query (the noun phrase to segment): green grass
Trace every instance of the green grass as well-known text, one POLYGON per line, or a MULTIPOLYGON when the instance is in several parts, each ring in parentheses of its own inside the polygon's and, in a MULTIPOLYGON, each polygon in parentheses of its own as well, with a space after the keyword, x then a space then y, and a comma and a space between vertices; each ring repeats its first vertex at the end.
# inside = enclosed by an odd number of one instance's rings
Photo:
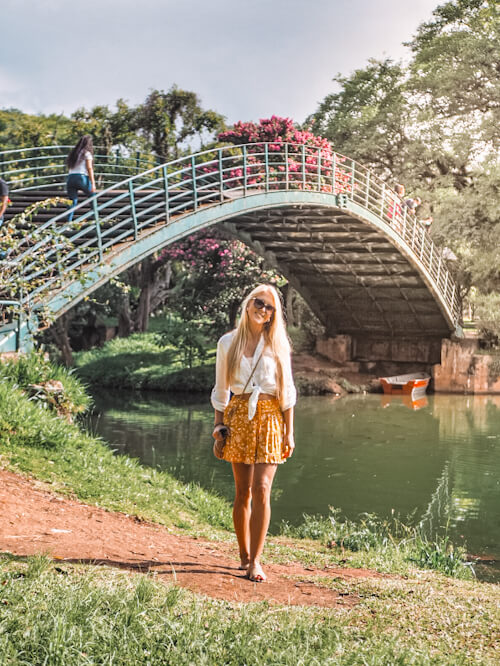
POLYGON ((323 581, 340 592, 359 597, 355 605, 328 609, 271 606, 267 603, 240 604, 208 599, 160 582, 153 577, 99 567, 53 562, 44 557, 20 558, 5 555, 0 557, 0 656, 5 664, 45 664, 66 666, 94 664, 218 664, 278 664, 286 666, 335 664, 370 665, 392 664, 445 665, 496 664, 497 655, 493 632, 498 623, 499 590, 490 584, 482 586, 428 576, 412 581, 397 580, 323 581))
POLYGON ((135 334, 125 339, 117 338, 110 341, 100 348, 75 354, 75 371, 82 380, 92 385, 103 387, 114 387, 138 390, 146 390, 198 392, 208 393, 213 385, 215 373, 214 349, 209 350, 207 361, 202 365, 194 365, 192 369, 183 368, 181 353, 172 346, 159 346, 157 333, 135 334))
POLYGON ((431 537, 423 532, 420 527, 406 525, 397 518, 383 519, 371 514, 364 514, 356 521, 340 518, 340 510, 331 508, 328 517, 304 515, 302 524, 297 527, 284 523, 281 529, 282 535, 302 539, 307 539, 320 542, 340 556, 339 561, 349 562, 350 566, 371 568, 386 572, 395 572, 408 575, 412 566, 439 571, 446 575, 464 579, 474 578, 474 571, 467 559, 466 548, 454 546, 445 535, 431 537))

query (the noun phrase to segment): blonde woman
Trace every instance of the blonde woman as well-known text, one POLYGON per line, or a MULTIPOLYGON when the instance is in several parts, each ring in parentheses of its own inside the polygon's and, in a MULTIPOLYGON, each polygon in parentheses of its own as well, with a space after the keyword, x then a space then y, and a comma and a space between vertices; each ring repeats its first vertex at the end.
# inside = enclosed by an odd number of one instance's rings
POLYGON ((216 381, 211 398, 215 413, 213 437, 218 445, 222 444, 224 429, 228 432, 222 458, 231 463, 235 482, 235 497, 233 511, 233 520, 240 553, 241 569, 245 569, 250 580, 261 583, 267 579, 260 562, 270 519, 270 493, 277 466, 291 456, 294 449, 293 414, 296 396, 291 370, 290 345, 285 327, 280 299, 276 289, 269 285, 258 285, 244 300, 240 319, 237 328, 219 339, 217 350, 216 381))

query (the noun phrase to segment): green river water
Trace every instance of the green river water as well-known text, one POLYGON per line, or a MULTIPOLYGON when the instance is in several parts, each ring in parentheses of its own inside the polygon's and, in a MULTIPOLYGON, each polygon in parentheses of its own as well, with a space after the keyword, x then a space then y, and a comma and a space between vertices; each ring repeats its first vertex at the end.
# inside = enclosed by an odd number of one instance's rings
MULTIPOLYGON (((370 394, 340 398, 320 397, 301 398, 296 409, 296 451, 293 457, 278 470, 272 496, 273 515, 271 529, 276 529, 282 519, 297 525, 305 514, 327 514, 330 506, 340 508, 345 516, 354 519, 365 511, 387 518, 393 511, 404 521, 414 524, 422 520, 431 534, 447 532, 455 544, 466 543, 467 551, 488 561, 479 568, 484 578, 500 581, 500 396, 473 396, 431 395, 415 405, 401 398, 370 394)), ((168 470, 181 480, 196 482, 232 500, 233 486, 230 465, 213 458, 211 436, 213 413, 208 402, 195 402, 158 394, 125 394, 120 391, 95 396, 96 406, 93 427, 114 449, 140 459, 142 463, 168 470)))

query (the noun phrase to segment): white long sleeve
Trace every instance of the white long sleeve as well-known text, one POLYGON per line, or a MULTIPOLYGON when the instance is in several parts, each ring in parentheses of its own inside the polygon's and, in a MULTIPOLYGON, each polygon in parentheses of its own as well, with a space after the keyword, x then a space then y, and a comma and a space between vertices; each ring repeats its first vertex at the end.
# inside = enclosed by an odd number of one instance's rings
MULTIPOLYGON (((223 412, 229 401, 231 392, 237 395, 242 394, 244 390, 251 395, 249 399, 249 419, 251 420, 255 413, 260 392, 276 396, 277 389, 276 378, 276 361, 271 352, 264 348, 264 339, 262 335, 252 359, 243 357, 239 368, 233 378, 231 386, 227 383, 227 354, 235 333, 233 330, 220 338, 217 347, 216 372, 216 382, 211 395, 211 402, 214 409, 223 412), (257 361, 259 361, 250 381, 248 380, 257 361), (248 381, 248 387, 244 388, 248 381)), ((279 407, 284 411, 294 406, 296 402, 296 391, 293 381, 291 366, 291 361, 283 368, 284 378, 284 388, 279 407)))

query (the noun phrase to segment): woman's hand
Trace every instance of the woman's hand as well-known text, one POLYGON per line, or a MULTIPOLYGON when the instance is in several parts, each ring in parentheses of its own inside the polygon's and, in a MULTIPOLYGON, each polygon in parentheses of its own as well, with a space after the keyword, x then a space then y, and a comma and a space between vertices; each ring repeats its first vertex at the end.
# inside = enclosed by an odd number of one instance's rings
POLYGON ((227 436, 228 428, 223 424, 217 424, 214 428, 212 435, 215 440, 219 441, 223 441, 226 436, 227 436))
POLYGON ((293 433, 286 433, 284 437, 284 457, 287 458, 291 457, 295 448, 295 445, 293 433))

